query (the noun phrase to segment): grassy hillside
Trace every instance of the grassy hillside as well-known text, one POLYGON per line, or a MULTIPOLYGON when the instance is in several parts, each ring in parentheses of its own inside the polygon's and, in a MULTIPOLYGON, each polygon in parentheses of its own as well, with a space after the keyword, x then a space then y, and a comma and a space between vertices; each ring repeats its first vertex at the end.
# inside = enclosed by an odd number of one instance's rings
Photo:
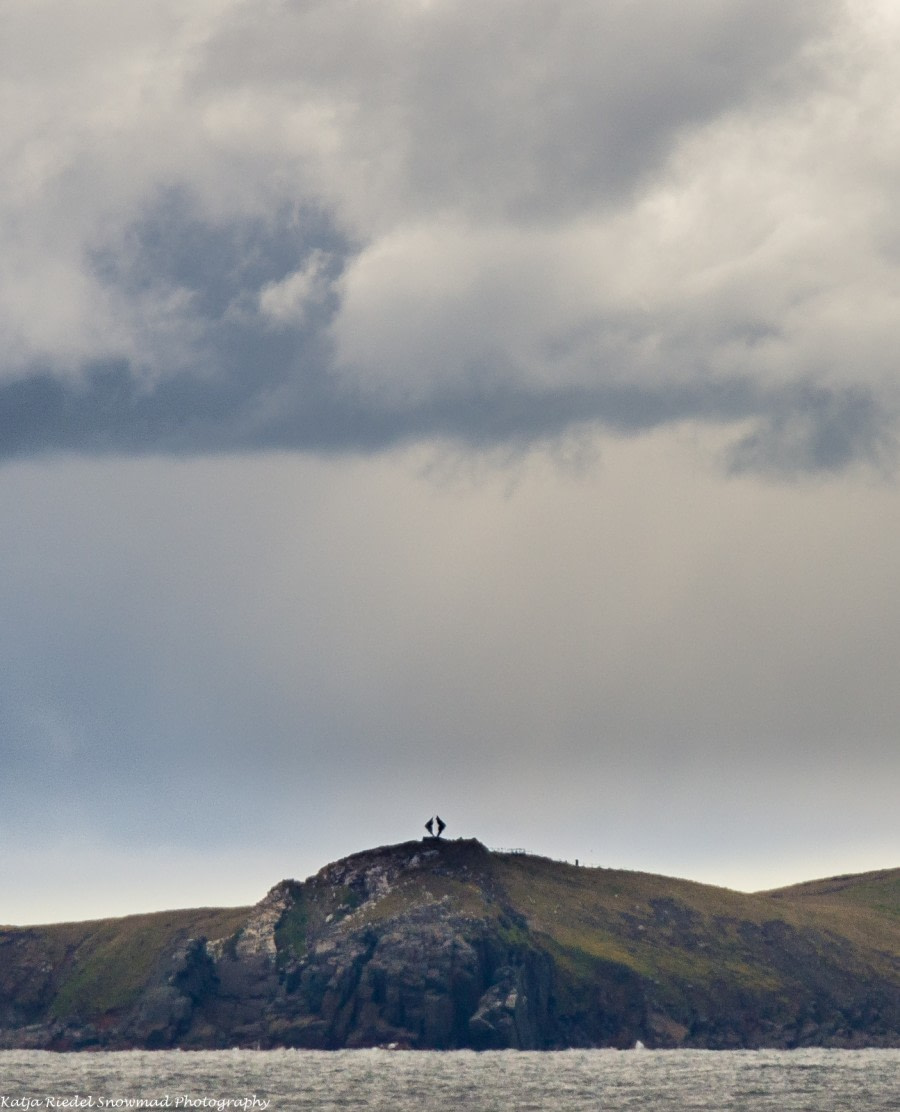
POLYGON ((792 1030, 798 1040, 830 1027, 837 1041, 852 1044, 854 1034, 900 1008, 900 870, 818 882, 772 893, 746 894, 690 882, 633 872, 577 868, 531 857, 509 855, 500 862, 500 875, 513 903, 524 912, 531 930, 544 939, 562 963, 585 980, 590 962, 611 963, 638 976, 650 987, 649 1006, 657 1037, 677 1043, 688 1037, 713 1040, 713 1030, 728 1027, 728 1013, 744 1015, 732 1031, 735 1044, 762 1044, 777 1031, 792 1030))
POLYGON ((793 931, 828 932, 856 942, 887 957, 900 958, 900 869, 812 882, 770 892, 748 894, 687 881, 634 872, 576 867, 526 855, 499 856, 498 872, 514 904, 523 910, 533 928, 563 944, 640 966, 646 972, 685 959, 673 956, 673 949, 691 954, 691 964, 704 964, 704 951, 735 957, 739 948, 736 943, 738 932, 778 923, 793 931))
POLYGON ((847 875, 807 882, 765 893, 772 898, 788 902, 796 906, 834 911, 841 909, 850 912, 867 912, 895 922, 900 930, 900 868, 861 874, 847 875))
POLYGON ((75 1016, 84 1018, 118 1012, 133 1005, 171 955, 186 939, 202 936, 214 938, 231 935, 247 918, 248 908, 179 910, 100 920, 32 927, 0 929, 0 1027, 46 1019, 75 1016))

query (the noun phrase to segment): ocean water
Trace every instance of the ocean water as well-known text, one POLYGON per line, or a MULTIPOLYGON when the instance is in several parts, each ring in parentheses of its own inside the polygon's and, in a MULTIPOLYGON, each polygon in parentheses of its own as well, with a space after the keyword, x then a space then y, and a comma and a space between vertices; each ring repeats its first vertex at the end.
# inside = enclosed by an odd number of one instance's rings
POLYGON ((236 1050, 208 1052, 134 1052, 62 1054, 12 1051, 0 1052, 0 1108, 31 1112, 41 1109, 150 1109, 273 1112, 373 1109, 388 1112, 457 1112, 583 1112, 679 1112, 684 1109, 711 1112, 898 1112, 900 1108, 900 1050, 827 1051, 668 1051, 460 1052, 236 1050))

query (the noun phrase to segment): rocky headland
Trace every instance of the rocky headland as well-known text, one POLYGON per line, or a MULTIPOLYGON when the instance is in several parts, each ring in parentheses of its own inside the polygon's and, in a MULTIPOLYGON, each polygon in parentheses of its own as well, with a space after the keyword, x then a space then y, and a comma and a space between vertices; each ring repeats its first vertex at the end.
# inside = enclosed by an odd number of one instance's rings
POLYGON ((640 873, 574 866, 534 856, 491 852, 475 840, 426 839, 365 851, 329 865, 304 882, 282 880, 253 908, 191 910, 44 927, 0 928, 0 1047, 61 1049, 272 1047, 336 1048, 387 1045, 412 1048, 545 1049, 579 1046, 707 1047, 900 1046, 900 869, 833 879, 755 895, 640 873))

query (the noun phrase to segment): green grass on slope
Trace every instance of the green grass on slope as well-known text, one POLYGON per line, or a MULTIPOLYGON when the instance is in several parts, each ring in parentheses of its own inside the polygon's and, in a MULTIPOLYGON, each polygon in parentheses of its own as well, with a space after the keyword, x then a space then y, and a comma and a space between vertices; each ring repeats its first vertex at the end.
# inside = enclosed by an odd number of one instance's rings
POLYGON ((497 855, 497 872, 513 903, 527 916, 530 926, 570 952, 579 951, 592 958, 618 962, 645 976, 713 982, 724 974, 754 989, 775 989, 779 976, 769 966, 785 938, 811 957, 822 956, 841 938, 855 944, 873 969, 890 973, 891 957, 900 954, 900 933, 897 928, 897 888, 900 872, 863 878, 841 891, 839 900, 831 890, 751 895, 687 881, 634 872, 576 867, 532 856, 497 855))
POLYGON ((900 869, 838 877, 804 883, 764 894, 775 903, 789 906, 806 921, 814 921, 824 928, 842 935, 855 944, 900 957, 900 869))
POLYGON ((50 1010, 54 1017, 77 1015, 84 1018, 119 1010, 132 1004, 151 978, 160 961, 170 954, 180 942, 192 937, 218 938, 230 934, 245 921, 248 909, 202 909, 155 913, 77 924, 66 924, 41 929, 52 951, 59 955, 60 943, 66 947, 61 983, 50 1010))
POLYGON ((808 882, 765 893, 773 898, 797 905, 835 908, 841 906, 857 909, 868 909, 900 921, 900 868, 871 873, 843 876, 808 882))

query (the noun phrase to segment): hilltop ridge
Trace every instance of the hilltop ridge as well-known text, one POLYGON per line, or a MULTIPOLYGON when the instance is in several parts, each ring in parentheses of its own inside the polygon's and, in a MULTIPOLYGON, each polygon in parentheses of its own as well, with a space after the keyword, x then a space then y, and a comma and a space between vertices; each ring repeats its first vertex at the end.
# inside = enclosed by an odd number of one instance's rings
POLYGON ((475 839, 428 838, 363 851, 329 864, 303 882, 287 879, 275 885, 255 907, 169 912, 76 924, 0 929, 0 1046, 56 1048, 288 1046, 326 1048, 391 1044, 420 1048, 555 1048, 571 1046, 731 1047, 900 1046, 900 869, 835 878, 752 895, 652 874, 575 866, 528 854, 492 852, 475 839))

